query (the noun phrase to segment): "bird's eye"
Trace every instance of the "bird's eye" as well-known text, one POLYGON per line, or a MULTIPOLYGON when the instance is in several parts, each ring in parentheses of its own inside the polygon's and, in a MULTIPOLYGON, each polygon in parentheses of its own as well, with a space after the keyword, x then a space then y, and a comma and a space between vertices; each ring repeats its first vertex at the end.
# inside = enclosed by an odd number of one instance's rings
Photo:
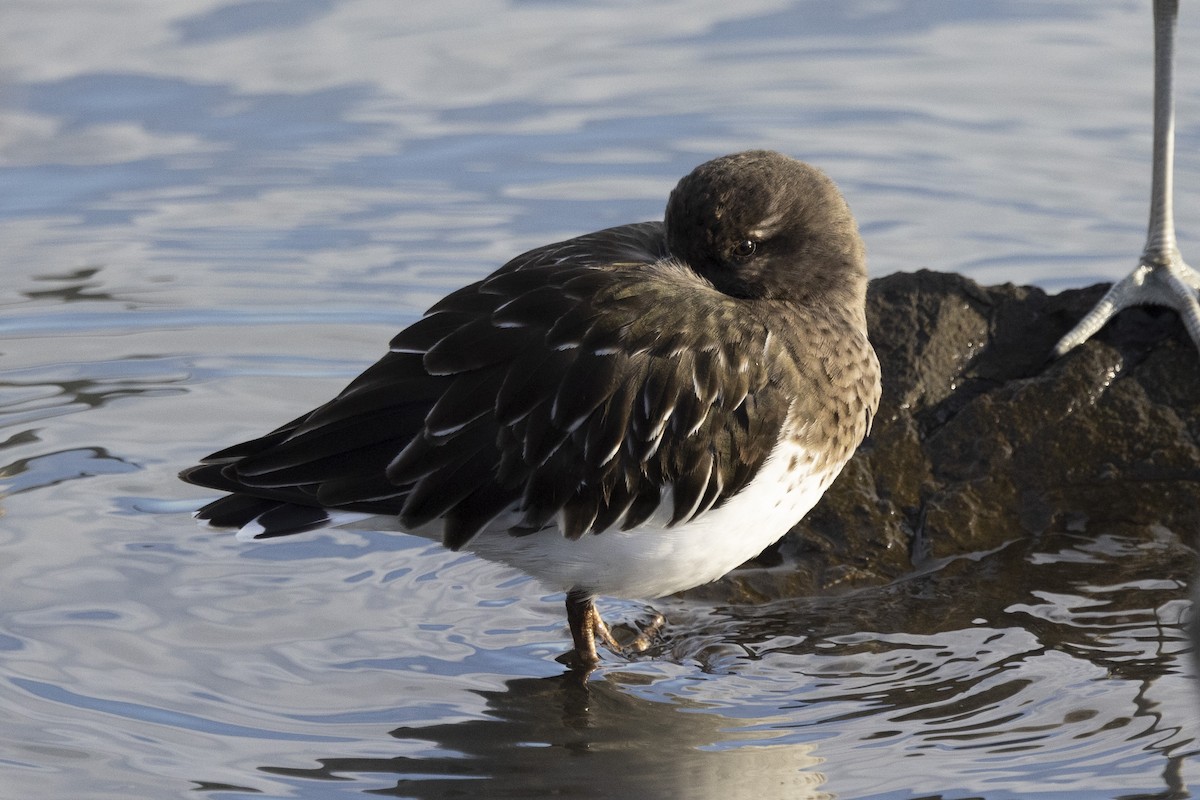
POLYGON ((752 257, 757 251, 758 243, 751 239, 746 239, 734 245, 731 250, 731 255, 738 260, 746 260, 752 257))

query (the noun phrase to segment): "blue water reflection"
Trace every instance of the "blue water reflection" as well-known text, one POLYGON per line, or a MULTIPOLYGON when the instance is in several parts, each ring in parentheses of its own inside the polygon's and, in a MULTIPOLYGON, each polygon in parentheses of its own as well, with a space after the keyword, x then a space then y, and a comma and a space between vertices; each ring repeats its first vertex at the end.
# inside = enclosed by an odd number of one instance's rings
MULTIPOLYGON (((842 598, 787 598, 741 606, 683 597, 656 604, 671 624, 652 660, 607 663, 588 688, 561 676, 561 598, 506 570, 414 540, 363 530, 249 548, 195 526, 186 513, 201 500, 174 473, 214 447, 269 428, 326 399, 383 351, 390 336, 440 296, 529 247, 609 225, 658 217, 674 182, 706 157, 753 146, 775 147, 821 165, 841 184, 861 223, 875 275, 926 267, 1055 289, 1123 276, 1142 247, 1149 185, 1150 19, 1148 0, 912 2, 773 0, 582 4, 556 0, 92 2, 6 4, 0 55, 0 507, 0 793, 23 797, 352 797, 372 791, 401 796, 748 797, 1185 797, 1198 778, 1194 675, 1184 631, 1194 532, 1158 530, 1031 542, 948 564, 928 576, 842 598)), ((1177 202, 1185 254, 1200 196, 1200 14, 1185 2, 1180 34, 1177 202)), ((607 601, 605 615, 633 621, 648 612, 637 602, 607 601)))
POLYGON ((330 0, 294 0, 284 3, 277 0, 252 1, 225 5, 174 22, 173 28, 179 32, 182 45, 224 38, 236 38, 262 32, 278 31, 301 26, 317 20, 334 9, 335 3, 330 0))

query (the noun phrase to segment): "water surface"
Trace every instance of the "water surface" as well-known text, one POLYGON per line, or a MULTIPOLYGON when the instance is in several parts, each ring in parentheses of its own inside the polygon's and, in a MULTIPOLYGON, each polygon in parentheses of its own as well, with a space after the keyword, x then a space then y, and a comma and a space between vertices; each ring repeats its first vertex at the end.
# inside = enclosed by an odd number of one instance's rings
MULTIPOLYGON (((1185 624, 1195 531, 1050 537, 934 566, 897 585, 824 598, 776 598, 750 607, 679 597, 654 603, 671 625, 650 660, 609 659, 584 688, 554 661, 568 643, 560 597, 505 569, 404 537, 358 532, 252 547, 195 526, 188 516, 202 494, 174 477, 201 454, 268 429, 327 398, 382 352, 389 336, 447 290, 486 273, 525 248, 612 224, 658 217, 673 182, 705 158, 749 147, 776 147, 824 167, 845 191, 868 239, 873 275, 927 267, 1057 290, 1123 276, 1143 246, 1149 178, 1150 28, 1148 2, 609 2, 206 1, 8 4, 0 35, 0 660, 0 797, 454 797, 458 796, 966 798, 1188 798, 1200 730, 1185 624)), ((1200 18, 1185 2, 1180 37, 1177 203, 1185 255, 1200 199, 1200 18)), ((649 612, 638 602, 605 600, 606 616, 634 621, 649 612)))

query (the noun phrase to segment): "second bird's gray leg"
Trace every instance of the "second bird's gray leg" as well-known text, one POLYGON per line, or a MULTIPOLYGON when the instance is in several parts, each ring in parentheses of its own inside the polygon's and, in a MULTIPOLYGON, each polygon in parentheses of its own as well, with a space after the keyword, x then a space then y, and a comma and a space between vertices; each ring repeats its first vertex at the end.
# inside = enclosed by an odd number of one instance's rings
POLYGON ((1133 305, 1158 305, 1172 308, 1178 312, 1193 342, 1200 350, 1200 274, 1184 262, 1177 246, 1174 224, 1173 207, 1174 112, 1173 99, 1174 44, 1179 0, 1154 0, 1155 51, 1154 86, 1154 134, 1150 217, 1146 245, 1138 265, 1129 275, 1114 285, 1091 311, 1055 345, 1054 356, 1061 356, 1093 335, 1121 310, 1133 305))

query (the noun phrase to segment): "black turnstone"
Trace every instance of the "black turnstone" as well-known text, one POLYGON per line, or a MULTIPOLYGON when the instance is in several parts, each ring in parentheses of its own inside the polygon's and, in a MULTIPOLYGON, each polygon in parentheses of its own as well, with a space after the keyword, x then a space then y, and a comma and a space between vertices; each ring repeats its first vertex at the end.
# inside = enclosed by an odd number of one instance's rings
POLYGON ((708 161, 681 180, 669 198, 664 221, 623 225, 531 250, 486 278, 453 292, 392 340, 390 351, 331 401, 260 438, 215 453, 181 475, 188 482, 232 493, 202 507, 196 516, 216 526, 239 527, 241 538, 269 538, 376 515, 388 515, 386 527, 440 540, 445 546, 513 566, 564 592, 577 664, 597 663, 595 636, 618 650, 594 605, 596 595, 655 598, 717 579, 777 541, 813 507, 867 433, 880 396, 879 364, 867 337, 865 249, 848 206, 832 181, 812 166, 770 151, 749 151, 708 161))

